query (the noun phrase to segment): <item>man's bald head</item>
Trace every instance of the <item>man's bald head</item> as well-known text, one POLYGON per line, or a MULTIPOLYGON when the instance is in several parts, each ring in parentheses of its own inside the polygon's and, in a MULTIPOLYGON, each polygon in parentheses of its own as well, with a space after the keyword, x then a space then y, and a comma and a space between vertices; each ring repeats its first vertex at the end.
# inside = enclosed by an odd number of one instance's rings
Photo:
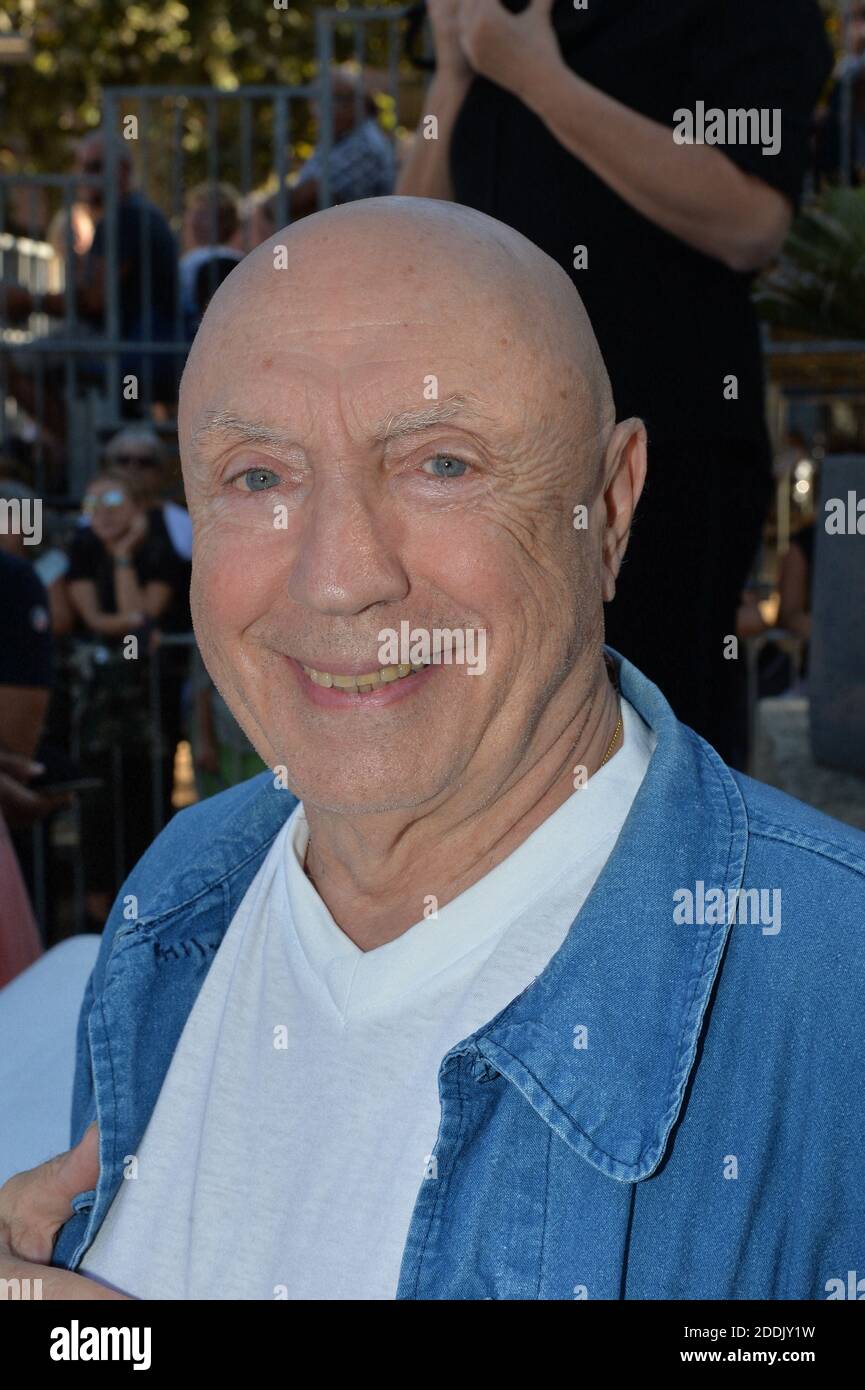
POLYGON ((567 274, 522 236, 473 209, 425 199, 383 198, 340 206, 304 219, 265 242, 234 270, 212 300, 190 353, 181 388, 179 426, 186 490, 194 525, 192 613, 205 664, 247 734, 270 766, 283 765, 303 801, 339 812, 384 812, 446 798, 457 785, 481 800, 495 795, 550 727, 569 721, 603 673, 603 600, 611 596, 630 521, 642 449, 639 421, 616 426, 609 382, 587 315, 567 274), (382 656, 382 634, 407 622, 412 631, 486 633, 486 668, 482 679, 467 679, 466 669, 439 665, 365 697, 363 708, 340 717, 342 696, 323 695, 310 670, 326 682, 384 671, 387 685, 398 677, 382 656))
POLYGON ((478 349, 493 358, 502 352, 549 369, 548 417, 570 432, 577 423, 580 438, 604 443, 616 419, 609 379, 591 324, 571 278, 547 255, 519 233, 481 212, 452 202, 406 197, 385 197, 357 201, 335 207, 283 229, 248 255, 211 300, 184 375, 200 370, 200 357, 211 351, 221 351, 228 325, 279 298, 294 323, 324 329, 336 327, 346 317, 346 293, 352 283, 359 298, 398 318, 406 305, 430 314, 459 311, 466 316, 474 313, 478 349), (275 252, 283 255, 284 266, 274 274, 275 252))

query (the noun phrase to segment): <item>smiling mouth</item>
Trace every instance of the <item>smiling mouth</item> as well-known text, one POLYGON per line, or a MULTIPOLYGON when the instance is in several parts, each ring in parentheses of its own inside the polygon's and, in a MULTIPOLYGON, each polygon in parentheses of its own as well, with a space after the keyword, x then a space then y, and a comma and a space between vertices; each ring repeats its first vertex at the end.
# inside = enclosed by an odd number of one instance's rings
POLYGON ((392 665, 381 667, 374 671, 357 675, 343 675, 320 671, 298 663, 309 679, 316 685, 361 694, 370 693, 382 685, 397 682, 426 668, 427 663, 392 665))

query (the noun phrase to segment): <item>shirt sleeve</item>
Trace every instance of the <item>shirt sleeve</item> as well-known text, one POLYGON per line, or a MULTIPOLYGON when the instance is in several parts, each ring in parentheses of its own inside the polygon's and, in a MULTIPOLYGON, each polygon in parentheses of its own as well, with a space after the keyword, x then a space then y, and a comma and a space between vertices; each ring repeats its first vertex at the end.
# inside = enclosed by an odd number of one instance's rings
POLYGON ((771 139, 717 145, 738 167, 782 192, 798 207, 808 162, 813 112, 832 70, 833 58, 817 0, 726 0, 706 6, 703 18, 693 33, 683 107, 693 112, 701 101, 707 114, 712 109, 761 112, 768 132, 775 130, 781 136, 777 153, 768 152, 776 143, 771 139))

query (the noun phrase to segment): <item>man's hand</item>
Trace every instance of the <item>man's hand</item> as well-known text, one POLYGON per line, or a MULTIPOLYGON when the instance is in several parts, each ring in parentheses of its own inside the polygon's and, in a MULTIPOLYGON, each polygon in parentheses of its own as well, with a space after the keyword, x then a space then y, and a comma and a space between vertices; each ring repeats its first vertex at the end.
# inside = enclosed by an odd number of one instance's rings
POLYGON ((106 548, 114 558, 127 559, 131 557, 148 532, 148 519, 145 513, 136 510, 128 527, 117 540, 106 544, 106 548))
POLYGON ((128 1300, 128 1296, 103 1286, 84 1276, 49 1265, 57 1232, 72 1213, 71 1200, 79 1193, 96 1187, 99 1175, 98 1132, 95 1122, 75 1147, 30 1170, 13 1176, 0 1189, 0 1280, 41 1280, 43 1300, 128 1300))
POLYGON ((467 61, 475 71, 521 98, 555 69, 563 65, 560 47, 551 22, 551 12, 554 0, 531 0, 527 8, 518 14, 510 13, 499 0, 456 0, 460 43, 467 61))

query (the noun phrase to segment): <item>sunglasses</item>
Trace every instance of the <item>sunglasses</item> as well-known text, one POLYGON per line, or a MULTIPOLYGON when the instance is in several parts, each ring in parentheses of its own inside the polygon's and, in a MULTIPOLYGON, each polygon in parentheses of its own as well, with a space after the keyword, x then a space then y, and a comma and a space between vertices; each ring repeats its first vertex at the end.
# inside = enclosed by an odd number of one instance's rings
POLYGON ((126 495, 121 489, 110 489, 100 494, 89 494, 84 497, 82 504, 82 512, 86 514, 93 514, 100 506, 111 509, 121 506, 128 500, 126 495))

